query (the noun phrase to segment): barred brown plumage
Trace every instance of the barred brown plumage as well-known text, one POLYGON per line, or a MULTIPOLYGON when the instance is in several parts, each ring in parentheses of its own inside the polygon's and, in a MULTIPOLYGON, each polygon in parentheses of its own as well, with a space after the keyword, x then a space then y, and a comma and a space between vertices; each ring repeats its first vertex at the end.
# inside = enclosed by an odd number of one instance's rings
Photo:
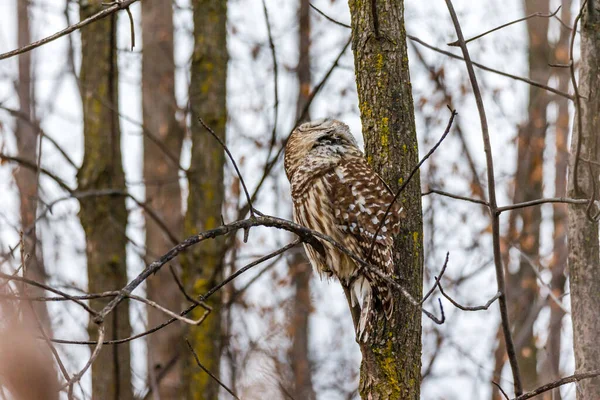
MULTIPOLYGON (((391 276, 394 270, 393 253, 393 237, 399 232, 401 207, 397 205, 393 206, 376 238, 374 236, 389 205, 393 201, 394 195, 386 184, 371 168, 366 161, 347 125, 339 121, 326 119, 303 124, 296 128, 290 136, 285 151, 285 171, 290 182, 293 202, 294 219, 297 223, 330 236, 362 259, 369 262, 387 276, 391 276), (373 251, 367 261, 372 241, 375 240, 373 251)), ((306 253, 312 265, 321 276, 336 277, 350 288, 352 305, 360 304, 361 312, 357 333, 359 340, 367 340, 378 315, 385 314, 388 320, 392 313, 394 305, 392 290, 382 278, 363 267, 327 242, 322 241, 326 251, 323 257, 310 246, 305 244, 306 253)))

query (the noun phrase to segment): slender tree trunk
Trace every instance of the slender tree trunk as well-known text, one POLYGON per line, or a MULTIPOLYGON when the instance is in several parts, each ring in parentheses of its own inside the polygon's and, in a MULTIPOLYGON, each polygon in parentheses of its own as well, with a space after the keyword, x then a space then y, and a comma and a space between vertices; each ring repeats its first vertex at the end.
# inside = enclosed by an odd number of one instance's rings
MULTIPOLYGON (((294 387, 293 398, 298 399, 314 400, 316 396, 312 381, 312 368, 309 356, 309 319, 312 309, 310 294, 310 279, 312 275, 311 265, 306 258, 304 251, 299 246, 294 248, 289 260, 290 270, 295 290, 292 306, 291 330, 292 340, 292 346, 289 352, 289 357, 294 379, 294 387)), ((296 73, 298 78, 299 89, 297 103, 296 120, 300 117, 311 92, 310 54, 310 11, 309 0, 299 0, 299 59, 296 73)), ((305 120, 309 120, 311 116, 307 114, 305 120)))
MULTIPOLYGON (((564 293, 566 281, 565 273, 567 262, 567 204, 554 203, 553 208, 553 220, 554 224, 553 239, 553 254, 550 264, 552 276, 550 287, 556 297, 561 298, 564 293)), ((569 100, 558 96, 555 101, 558 107, 558 116, 556 121, 555 138, 556 155, 555 160, 555 197, 566 196, 566 183, 568 160, 569 155, 567 146, 569 134, 569 100)), ((560 358, 562 327, 562 322, 565 312, 552 300, 550 304, 550 319, 548 329, 548 337, 545 347, 546 356, 540 372, 542 382, 550 382, 560 378, 560 358)), ((561 34, 554 52, 555 62, 568 65, 569 43, 570 31, 561 27, 561 34)), ((567 92, 570 84, 569 70, 563 69, 558 72, 558 89, 567 92)), ((561 21, 571 21, 571 0, 565 0, 561 6, 561 21)), ((543 394, 543 400, 561 400, 560 390, 556 389, 543 394)))
MULTIPOLYGON (((511 244, 516 244, 523 254, 520 258, 518 270, 507 275, 511 315, 514 325, 515 337, 522 339, 517 342, 517 354, 525 390, 530 390, 536 387, 538 382, 536 341, 533 331, 533 323, 538 315, 539 289, 534 269, 539 263, 541 207, 530 207, 514 211, 511 221, 521 220, 521 229, 515 232, 511 244)), ((520 127, 518 135, 517 168, 515 183, 514 203, 543 198, 543 158, 547 126, 547 109, 550 99, 547 91, 530 86, 529 91, 528 120, 520 127)), ((529 47, 528 55, 530 79, 541 82, 547 82, 549 78, 549 47, 547 39, 548 29, 548 18, 533 18, 527 20, 529 47)), ((549 13, 549 0, 524 1, 525 14, 529 15, 536 12, 549 13)))
MULTIPOLYGON (((503 255, 505 266, 509 264, 508 252, 512 246, 517 246, 522 253, 517 270, 507 274, 507 291, 510 299, 509 310, 511 318, 514 323, 514 334, 516 338, 517 355, 521 371, 524 389, 529 390, 537 387, 538 380, 536 339, 533 332, 533 326, 539 312, 539 289, 534 268, 539 265, 541 207, 530 207, 510 212, 508 236, 508 245, 503 255)), ((519 129, 517 139, 517 169, 515 175, 513 201, 515 203, 543 198, 543 157, 547 127, 547 108, 551 98, 547 91, 530 86, 527 120, 519 129)), ((529 79, 541 82, 547 82, 550 75, 549 69, 548 18, 533 18, 527 20, 529 79)), ((495 376, 500 376, 506 360, 501 324, 497 333, 498 346, 495 353, 495 376)), ((537 12, 544 13, 549 12, 549 0, 524 0, 524 14, 529 15, 537 12)), ((497 387, 492 384, 492 400, 500 400, 502 396, 497 387)))
MULTIPOLYGON (((19 110, 21 115, 17 118, 15 134, 18 152, 20 157, 37 165, 37 155, 38 133, 36 129, 32 76, 31 52, 19 55, 18 62, 19 80, 17 84, 17 90, 19 98, 19 110)), ((24 167, 19 167, 14 174, 15 180, 19 190, 20 204, 21 227, 24 232, 32 228, 36 217, 37 203, 37 184, 35 171, 24 167)), ((26 250, 30 255, 25 272, 29 278, 42 283, 46 280, 46 276, 42 254, 42 248, 36 233, 34 229, 25 236, 25 242, 26 250)), ((29 1, 18 1, 17 6, 17 21, 18 25, 17 38, 19 47, 29 44, 31 40, 28 10, 29 1)), ((45 302, 37 302, 33 304, 35 312, 45 332, 51 336, 51 324, 45 302)), ((31 296, 43 296, 45 291, 30 285, 26 290, 31 296)))
MULTIPOLYGON (((368 161, 390 186, 393 190, 397 190, 402 181, 418 161, 418 146, 414 118, 404 23, 404 0, 386 0, 364 1, 350 0, 356 78, 365 147, 368 161)), ((393 316, 382 326, 378 327, 378 338, 383 338, 383 343, 367 343, 360 346, 363 357, 359 391, 363 399, 419 399, 420 391, 421 345, 421 311, 409 303, 406 298, 399 294, 393 316)), ((421 194, 418 173, 404 191, 399 200, 406 211, 407 216, 403 221, 401 232, 395 241, 396 259, 395 279, 416 298, 422 297, 422 271, 423 259, 421 194)))
MULTIPOLYGON (((120 145, 120 131, 118 113, 118 77, 116 35, 116 13, 81 30, 82 52, 80 77, 81 81, 84 124, 84 160, 78 173, 79 191, 110 189, 125 190, 120 145)), ((118 289, 127 284, 126 261, 126 231, 127 215, 124 197, 97 196, 80 199, 80 217, 86 238, 86 251, 88 267, 88 290, 94 293, 118 289)), ((130 365, 130 349, 128 344, 105 346, 92 366, 92 396, 97 399, 133 399, 130 365)), ((127 300, 113 311, 105 320, 107 340, 130 336, 131 332, 127 300)), ((80 3, 80 16, 81 20, 103 9, 102 0, 94 0, 80 3)), ((101 309, 108 300, 91 300, 90 305, 95 309, 101 309)), ((97 326, 90 321, 89 330, 90 338, 97 338, 97 326)))
MULTIPOLYGON (((575 357, 576 368, 578 372, 597 369, 600 364, 600 347, 598 343, 600 332, 600 265, 598 223, 588 218, 588 213, 596 214, 598 206, 593 206, 590 211, 584 206, 568 205, 568 256, 571 298, 575 357)), ((588 198, 598 199, 598 177, 600 170, 597 165, 600 159, 600 2, 588 0, 581 22, 581 57, 579 78, 580 112, 575 118, 572 140, 568 189, 569 197, 588 198)), ((594 400, 600 398, 600 377, 583 381, 578 384, 577 396, 578 400, 594 400)))
MULTIPOLYGON (((192 134, 192 146, 191 167, 188 174, 189 186, 188 206, 184 224, 184 231, 186 236, 217 227, 221 222, 224 187, 223 178, 224 156, 223 147, 199 124, 198 117, 202 118, 224 142, 227 117, 226 108, 226 77, 228 56, 226 42, 227 0, 193 0, 194 30, 195 43, 192 61, 190 94, 192 134)), ((196 246, 188 252, 184 261, 184 280, 187 286, 193 288, 193 295, 203 294, 221 280, 224 243, 221 238, 196 246)), ((218 292, 209 298, 208 304, 213 307, 212 313, 200 326, 190 329, 188 337, 202 364, 218 377, 221 351, 221 296, 218 292)), ((185 378, 187 399, 217 399, 220 386, 197 366, 192 355, 188 351, 185 378)), ((198 319, 204 310, 197 310, 193 317, 198 319)))
MULTIPOLYGON (((183 141, 184 131, 176 118, 174 46, 173 7, 171 0, 145 0, 142 4, 142 27, 143 47, 142 70, 142 104, 145 135, 144 140, 144 177, 146 185, 146 202, 161 220, 170 233, 165 232, 153 218, 146 217, 146 245, 150 258, 155 254, 165 254, 174 244, 169 237, 173 235, 179 236, 183 228, 183 219, 181 205, 181 192, 178 175, 179 169, 179 159, 183 141)), ((162 377, 157 383, 160 400, 177 399, 181 398, 181 363, 173 361, 181 351, 182 337, 182 328, 177 324, 172 324, 148 337, 148 369, 149 377, 162 377)), ((171 310, 180 310, 182 296, 168 268, 164 268, 146 280, 148 297, 171 310)), ((165 321, 165 314, 148 306, 148 322, 150 326, 155 326, 165 321)))
MULTIPOLYGON (((311 31, 310 16, 310 0, 299 0, 300 7, 298 12, 299 22, 299 58, 296 72, 298 80, 299 88, 296 112, 296 119, 300 118, 303 110, 309 98, 311 90, 311 76, 310 49, 311 39, 310 35, 311 31)), ((310 120, 310 116, 308 112, 304 120, 310 120)))

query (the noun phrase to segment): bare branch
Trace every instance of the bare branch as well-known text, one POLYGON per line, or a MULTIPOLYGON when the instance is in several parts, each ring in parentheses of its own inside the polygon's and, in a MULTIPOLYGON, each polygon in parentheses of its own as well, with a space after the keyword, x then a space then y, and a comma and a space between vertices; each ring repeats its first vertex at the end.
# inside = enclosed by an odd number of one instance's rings
POLYGON ((427 196, 431 194, 436 194, 447 197, 455 199, 483 205, 489 207, 489 203, 483 200, 476 199, 454 194, 437 189, 431 189, 426 192, 424 192, 420 195, 425 196, 427 196))
POLYGON ((593 371, 575 374, 544 385, 536 389, 522 394, 514 398, 513 400, 524 400, 532 398, 540 394, 551 390, 566 384, 575 382, 600 376, 600 370, 593 370, 593 371))
POLYGON ((102 19, 120 10, 129 8, 128 7, 132 4, 140 0, 125 0, 116 2, 109 7, 91 16, 52 35, 17 49, 4 53, 0 54, 0 60, 12 57, 29 51, 69 34, 94 22, 102 19))
POLYGON ((434 277, 435 279, 435 283, 425 295, 421 301, 420 300, 420 304, 423 304, 429 297, 434 291, 442 277, 447 267, 449 259, 449 252, 447 252, 446 256, 445 261, 441 270, 439 276, 434 277))
POLYGON ((104 341, 105 332, 105 328, 103 324, 98 325, 98 339, 96 342, 96 346, 93 351, 89 359, 80 372, 74 375, 71 380, 61 387, 61 390, 68 387, 69 393, 71 395, 73 386, 78 383, 81 378, 89 368, 98 356, 102 348, 104 341))
POLYGON ((190 343, 186 338, 185 340, 187 345, 190 350, 194 356, 195 359, 198 366, 205 372, 222 387, 237 400, 240 400, 238 396, 220 380, 218 378, 202 365, 196 353, 190 343))
POLYGON ((5 279, 9 281, 13 280, 15 281, 22 282, 28 285, 35 286, 54 293, 74 302, 78 304, 93 316, 97 316, 98 312, 97 312, 81 301, 68 294, 44 284, 23 277, 10 275, 0 272, 0 278, 5 279))
POLYGON ((581 152, 581 144, 580 135, 582 134, 583 124, 582 117, 581 99, 575 74, 574 51, 574 44, 577 31, 577 26, 579 21, 582 17, 587 0, 582 1, 580 12, 575 19, 573 30, 571 36, 569 55, 569 60, 571 80, 575 95, 575 102, 577 122, 577 135, 573 135, 572 140, 577 140, 575 158, 573 168, 573 177, 574 191, 577 195, 580 192, 578 178, 578 169, 581 152))
POLYGON ((333 23, 343 27, 346 28, 351 29, 351 26, 349 25, 336 20, 327 15, 326 14, 311 3, 310 2, 309 6, 315 10, 315 11, 328 20, 333 23))
POLYGON ((497 292, 494 296, 487 301, 485 305, 477 306, 464 306, 460 304, 453 299, 447 294, 446 294, 441 285, 442 284, 438 282, 437 286, 444 297, 452 303, 456 307, 464 311, 476 311, 487 310, 495 301, 501 297, 501 293, 497 292))
MULTIPOLYGON (((478 39, 486 35, 504 28, 517 23, 533 18, 538 17, 551 18, 555 16, 561 8, 560 6, 552 13, 548 14, 537 12, 530 15, 507 23, 487 31, 483 33, 469 39, 465 40, 465 44, 478 39)), ((459 46, 459 41, 455 41, 447 44, 449 46, 459 46)))
POLYGON ((501 207, 497 207, 496 210, 499 214, 505 211, 523 208, 540 205, 548 203, 558 203, 579 204, 584 205, 589 203, 589 200, 585 199, 574 199, 562 197, 555 198, 549 198, 533 200, 501 207))
POLYGON ((269 161, 276 141, 278 120, 279 102, 278 66, 275 47, 270 24, 268 11, 265 0, 263 0, 263 10, 267 31, 273 66, 274 104, 274 115, 273 126, 269 148, 267 154, 266 160, 269 161))
POLYGON ((244 180, 238 167, 236 162, 228 148, 221 138, 215 133, 213 129, 208 126, 203 120, 202 118, 198 117, 199 121, 202 125, 219 143, 223 148, 232 163, 241 183, 249 205, 249 210, 252 217, 255 213, 261 214, 253 207, 251 198, 248 191, 244 180))

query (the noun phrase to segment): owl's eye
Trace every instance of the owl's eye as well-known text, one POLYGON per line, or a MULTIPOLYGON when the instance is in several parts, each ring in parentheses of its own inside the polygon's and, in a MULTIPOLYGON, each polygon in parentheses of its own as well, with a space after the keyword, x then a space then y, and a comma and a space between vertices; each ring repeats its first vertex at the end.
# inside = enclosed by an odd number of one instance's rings
POLYGON ((323 146, 323 145, 327 146, 336 145, 340 145, 344 144, 344 140, 343 139, 336 136, 323 136, 318 139, 317 140, 314 147, 319 146, 323 146))

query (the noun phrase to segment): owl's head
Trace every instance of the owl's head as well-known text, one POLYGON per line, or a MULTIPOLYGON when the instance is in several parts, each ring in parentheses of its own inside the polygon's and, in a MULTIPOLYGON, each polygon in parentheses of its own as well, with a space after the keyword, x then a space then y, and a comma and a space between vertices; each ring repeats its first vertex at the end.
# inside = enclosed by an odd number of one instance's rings
POLYGON ((301 124, 293 131, 288 140, 285 151, 285 161, 284 161, 286 173, 289 179, 300 166, 310 166, 315 169, 330 166, 335 164, 344 157, 349 156, 362 156, 362 153, 357 146, 357 143, 348 126, 344 123, 340 121, 331 119, 322 119, 301 124))

